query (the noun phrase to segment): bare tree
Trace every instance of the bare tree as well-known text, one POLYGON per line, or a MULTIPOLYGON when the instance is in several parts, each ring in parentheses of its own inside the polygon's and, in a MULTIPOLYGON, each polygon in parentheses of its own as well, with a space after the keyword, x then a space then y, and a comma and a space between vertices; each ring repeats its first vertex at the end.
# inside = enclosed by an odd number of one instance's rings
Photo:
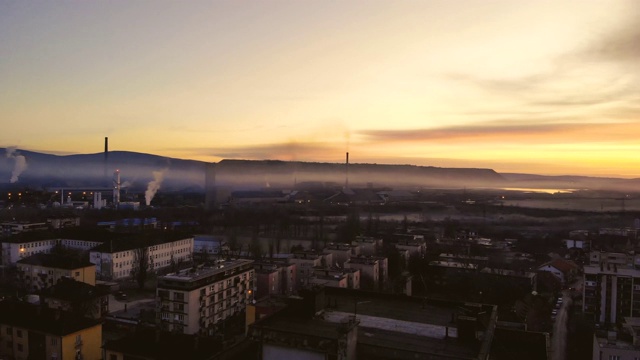
POLYGON ((148 247, 142 246, 134 250, 134 261, 133 266, 131 271, 131 275, 138 284, 138 285, 141 290, 144 286, 147 276, 149 264, 148 247))

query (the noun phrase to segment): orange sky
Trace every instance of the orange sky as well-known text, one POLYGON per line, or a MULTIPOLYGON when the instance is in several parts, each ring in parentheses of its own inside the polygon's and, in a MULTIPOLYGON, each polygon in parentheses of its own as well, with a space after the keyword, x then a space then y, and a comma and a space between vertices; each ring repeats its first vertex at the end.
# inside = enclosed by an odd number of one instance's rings
POLYGON ((173 157, 215 161, 225 158, 342 161, 348 149, 353 162, 396 163, 459 167, 489 167, 501 172, 601 175, 640 177, 639 134, 640 124, 640 3, 636 1, 471 1, 264 1, 191 1, 185 4, 171 1, 101 2, 72 1, 62 4, 45 1, 1 2, 0 6, 0 147, 15 146, 21 149, 60 153, 93 153, 102 151, 104 136, 110 137, 111 149, 144 152, 173 157))

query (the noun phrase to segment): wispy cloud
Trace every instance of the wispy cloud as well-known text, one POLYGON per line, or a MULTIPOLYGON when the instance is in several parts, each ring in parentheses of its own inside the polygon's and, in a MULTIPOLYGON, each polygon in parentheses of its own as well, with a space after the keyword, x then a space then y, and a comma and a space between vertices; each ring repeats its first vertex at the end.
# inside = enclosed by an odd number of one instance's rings
POLYGON ((637 25, 640 23, 640 2, 635 1, 631 3, 630 7, 627 12, 628 18, 624 21, 620 22, 618 26, 607 33, 587 46, 584 50, 580 51, 578 55, 587 57, 596 60, 622 62, 630 62, 633 66, 637 66, 640 59, 640 26, 637 25))
POLYGON ((206 148, 194 148, 172 149, 188 152, 194 155, 215 157, 227 159, 237 159, 260 160, 266 159, 289 160, 325 160, 337 158, 338 154, 342 154, 344 148, 343 144, 292 141, 288 142, 265 144, 261 144, 246 146, 216 147, 206 148))
POLYGON ((640 122, 608 123, 557 123, 529 124, 521 122, 506 123, 502 122, 488 122, 470 125, 453 126, 428 129, 387 130, 370 130, 360 132, 365 141, 375 143, 398 142, 422 142, 457 143, 462 144, 471 142, 478 143, 504 142, 509 143, 541 143, 604 142, 636 141, 633 134, 640 130, 640 122))

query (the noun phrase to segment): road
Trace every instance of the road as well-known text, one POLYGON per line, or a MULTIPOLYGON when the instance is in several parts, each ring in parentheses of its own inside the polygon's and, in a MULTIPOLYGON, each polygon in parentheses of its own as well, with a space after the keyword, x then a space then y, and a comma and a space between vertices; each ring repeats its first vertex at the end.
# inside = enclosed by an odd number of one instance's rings
POLYGON ((573 301, 569 295, 569 290, 563 290, 562 294, 563 302, 559 310, 558 311, 554 325, 552 339, 551 338, 552 346, 552 351, 551 360, 565 360, 567 351, 566 347, 567 341, 568 312, 572 302, 573 301))

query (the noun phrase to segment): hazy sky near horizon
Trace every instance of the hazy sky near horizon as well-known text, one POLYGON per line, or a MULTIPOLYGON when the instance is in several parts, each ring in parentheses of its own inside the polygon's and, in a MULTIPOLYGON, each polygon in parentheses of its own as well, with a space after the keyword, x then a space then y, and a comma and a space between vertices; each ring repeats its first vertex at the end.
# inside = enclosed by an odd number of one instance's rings
POLYGON ((226 158, 341 162, 349 150, 352 162, 398 163, 458 167, 489 167, 501 172, 640 176, 640 1, 566 1, 482 0, 362 1, 12 1, 0 0, 0 146, 56 153, 101 153, 105 135, 110 138, 110 149, 152 153, 172 157, 214 161, 226 158))

